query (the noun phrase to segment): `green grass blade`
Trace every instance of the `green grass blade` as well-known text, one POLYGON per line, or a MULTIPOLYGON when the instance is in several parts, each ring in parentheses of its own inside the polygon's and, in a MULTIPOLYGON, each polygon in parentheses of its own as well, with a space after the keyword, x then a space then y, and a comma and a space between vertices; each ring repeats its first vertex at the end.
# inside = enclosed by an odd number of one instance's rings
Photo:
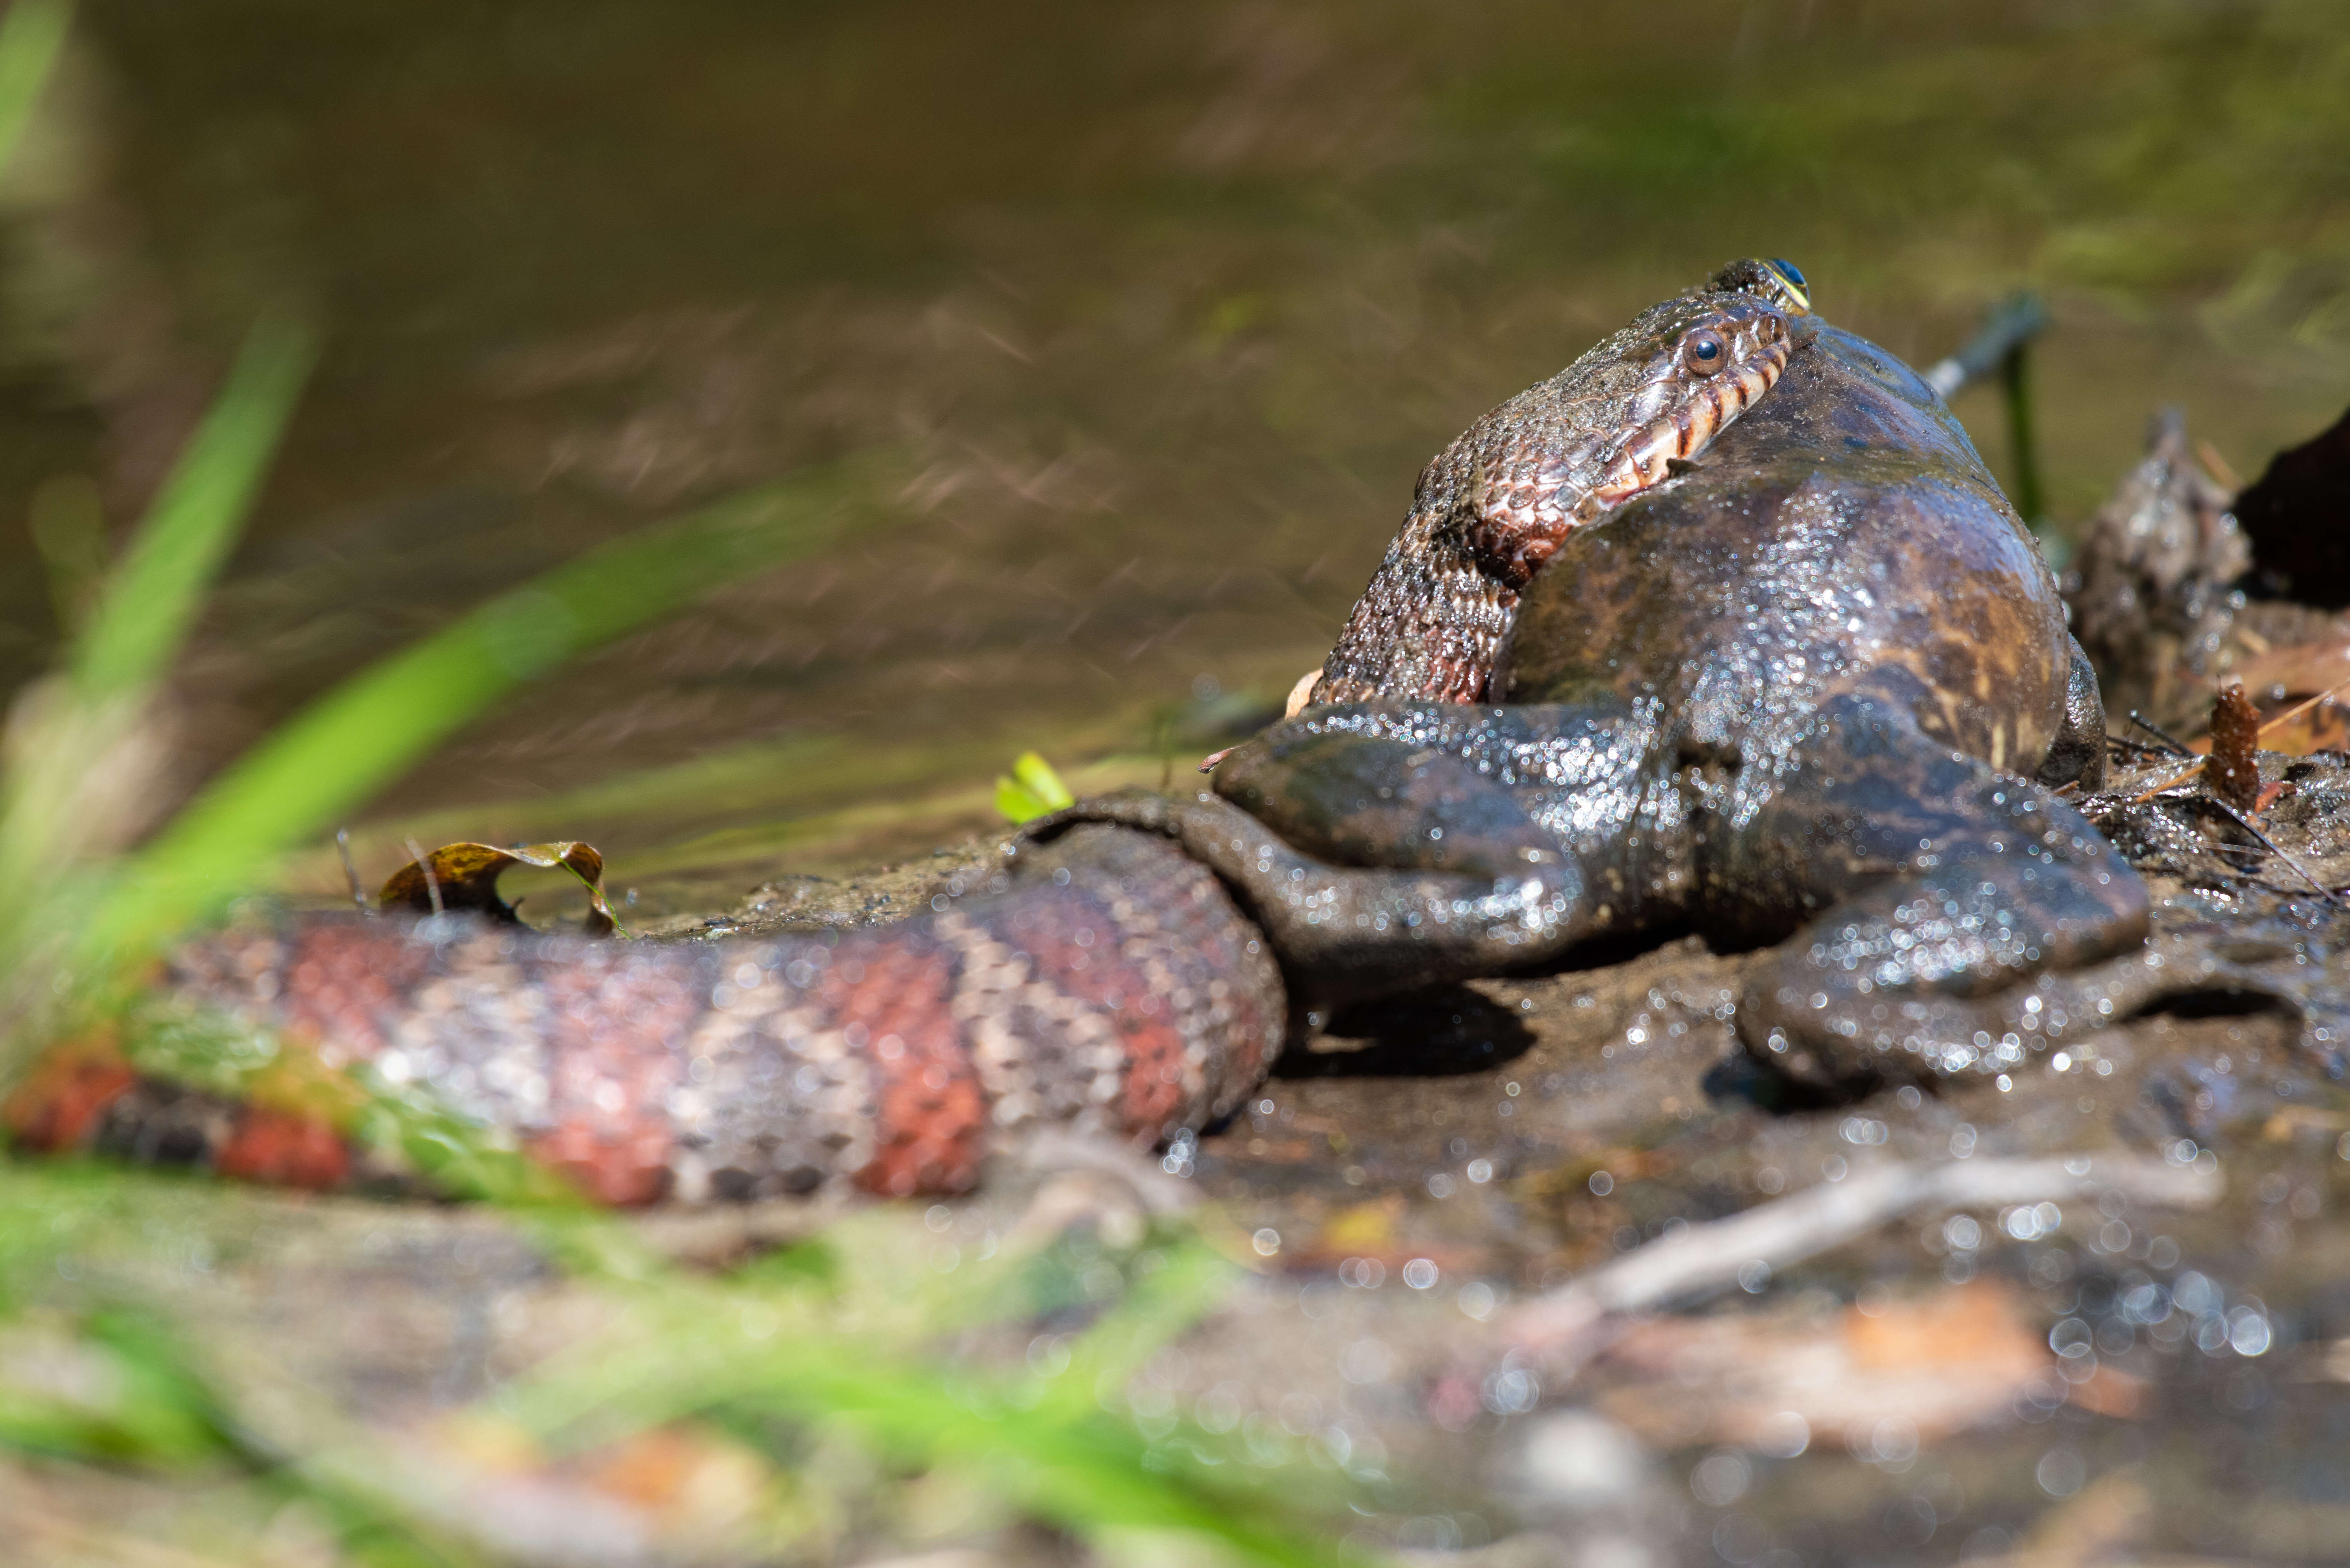
POLYGON ((1063 809, 1074 803, 1074 796, 1051 765, 1037 753, 1031 751, 1022 754, 1014 764, 1015 779, 1034 796, 1052 810, 1063 809))
POLYGON ((753 571, 819 549, 842 530, 844 473, 829 469, 738 498, 605 546, 484 604, 445 629, 359 673, 313 703, 229 767, 137 857, 87 933, 85 954, 135 953, 219 899, 259 881, 269 858, 324 829, 515 687, 593 646, 618 637, 753 571))
POLYGON ((978 1476, 1022 1507, 1086 1535, 1113 1529, 1178 1532, 1222 1542, 1250 1561, 1292 1568, 1326 1568, 1336 1557, 1285 1510, 1282 1495, 1253 1495, 1241 1484, 1193 1471, 1156 1474, 1139 1434, 1112 1419, 1058 1420, 1008 1409, 972 1410, 948 1382, 919 1367, 879 1364, 859 1367, 810 1366, 804 1378, 759 1386, 745 1407, 755 1416, 774 1405, 855 1428, 889 1455, 916 1466, 951 1465, 978 1476))
POLYGON ((266 471, 313 358, 312 336, 305 326, 285 315, 270 314, 255 324, 221 394, 170 474, 116 571, 111 573, 72 659, 78 695, 92 703, 134 691, 157 679, 179 649, 205 592, 239 531, 266 471))
POLYGON ((1195 1235, 1165 1245, 1166 1262, 1070 1344, 1071 1362, 1059 1375, 1037 1381, 1035 1408, 1056 1409, 1074 1419, 1093 1408, 1105 1380, 1122 1386, 1157 1351, 1189 1331, 1230 1296, 1242 1272, 1195 1235))
MULTIPOLYGON (((159 766, 147 710, 151 690, 178 649, 262 482, 312 357, 309 333, 288 317, 272 315, 256 324, 211 412, 182 452, 118 568, 109 574, 68 653, 66 674, 31 688, 9 717, 0 765, 0 881, 11 894, 0 911, 0 1084, 20 1068, 24 1046, 43 1035, 72 978, 57 967, 78 939, 117 850, 151 804, 159 766)), ((0 101, 30 74, 7 42, 26 9, 20 4, 0 20, 0 101)))
POLYGON ((0 21, 0 171, 5 171, 59 55, 69 30, 74 9, 71 0, 15 0, 0 21))

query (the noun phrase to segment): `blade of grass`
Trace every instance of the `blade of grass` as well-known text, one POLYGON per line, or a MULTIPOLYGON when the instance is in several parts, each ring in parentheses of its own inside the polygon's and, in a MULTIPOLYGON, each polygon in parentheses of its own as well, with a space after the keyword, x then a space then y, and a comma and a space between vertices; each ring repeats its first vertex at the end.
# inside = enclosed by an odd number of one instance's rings
MULTIPOLYGON (((151 806, 162 757, 149 707, 152 688, 179 646, 260 484, 311 359, 311 336, 300 323, 282 315, 266 317, 251 331, 222 395, 173 469, 68 654, 68 672, 28 688, 9 716, 0 762, 0 883, 9 893, 0 910, 0 1084, 14 1076, 28 1041, 40 1037, 71 984, 58 969, 99 894, 94 868, 109 864, 151 806)), ((18 11, 0 25, 0 45, 18 11)))
POLYGON ((147 1306, 126 1303, 101 1308, 85 1320, 80 1337, 83 1355, 98 1356, 109 1373, 108 1397, 97 1402, 36 1397, 0 1387, 0 1448, 47 1459, 165 1472, 209 1471, 214 1483, 232 1477, 266 1494, 311 1505, 358 1562, 448 1568, 481 1561, 406 1501, 365 1476, 344 1475, 315 1455, 277 1453, 239 1421, 181 1334, 147 1306))
POLYGON ((888 1454, 916 1465, 949 1464, 979 1474, 1030 1511, 1087 1536, 1109 1530, 1174 1531, 1219 1542, 1253 1561, 1302 1567, 1330 1563, 1333 1554, 1286 1518, 1281 1496, 1259 1493, 1238 1478, 1214 1478, 1188 1468, 1163 1475, 1154 1469, 1148 1445, 1132 1428, 1106 1417, 1065 1421, 1031 1418, 1017 1411, 971 1408, 949 1381, 919 1369, 884 1365, 855 1369, 835 1363, 754 1389, 784 1407, 856 1428, 888 1454))
POLYGON ((1326 1558, 1313 1542, 1344 1500, 1295 1470, 1274 1473, 1198 1462, 1182 1443, 1152 1445, 1103 1394, 1221 1303, 1238 1272, 1202 1240, 1180 1229, 1158 1241, 1163 1262, 1070 1345, 1071 1360, 1056 1376, 941 1354, 960 1334, 982 1324, 1029 1321, 1057 1309, 1066 1258, 1009 1253, 965 1262, 945 1292, 922 1262, 933 1239, 913 1214, 882 1212, 843 1222, 826 1232, 828 1269, 790 1279, 753 1272, 709 1282, 666 1272, 611 1335, 555 1356, 501 1393, 498 1410, 557 1451, 577 1452, 677 1420, 710 1419, 790 1463, 806 1428, 842 1428, 908 1470, 954 1468, 1024 1510, 1087 1536, 1120 1530, 1174 1531, 1222 1542, 1252 1561, 1300 1564, 1326 1558))
POLYGON ((314 357, 313 337, 305 324, 284 313, 271 313, 255 325, 226 384, 156 497, 118 569, 110 573, 71 661, 78 695, 86 702, 99 702, 141 688, 158 679, 182 645, 199 606, 239 531, 265 473, 314 357))
MULTIPOLYGON (((605 1335, 504 1384, 477 1408, 574 1455, 671 1422, 710 1419, 789 1472, 805 1466, 807 1432, 840 1428, 909 1472, 949 1466, 1028 1512, 1097 1541, 1123 1531, 1179 1532, 1253 1561, 1298 1565, 1333 1561, 1322 1532, 1343 1513, 1344 1494, 1304 1469, 1204 1464, 1187 1450, 1202 1434, 1156 1443, 1094 1398, 1097 1376, 1114 1376, 1208 1309, 1231 1269, 1180 1229, 1159 1239, 1170 1261, 1084 1336, 1052 1397, 1027 1370, 941 1357, 964 1324, 931 1320, 913 1340, 893 1331, 874 1338, 872 1308, 904 1286, 899 1269, 880 1267, 860 1283, 831 1280, 826 1266, 787 1276, 761 1270, 720 1279, 623 1255, 624 1272, 585 1255, 569 1263, 617 1308, 605 1335)), ((331 1399, 310 1401, 263 1374, 269 1349, 258 1330, 213 1341, 171 1313, 171 1300, 125 1296, 188 1236, 214 1238, 231 1252, 257 1236, 252 1212, 216 1188, 166 1176, 51 1164, 0 1186, 0 1304, 54 1297, 60 1277, 71 1282, 85 1343, 140 1376, 119 1401, 91 1410, 0 1401, 0 1442, 91 1462, 214 1463, 325 1510, 346 1541, 374 1530, 413 1549, 446 1552, 480 1537, 477 1511, 447 1507, 427 1474, 380 1472, 384 1450, 331 1399)), ((917 1258, 932 1238, 916 1213, 873 1214, 827 1237, 917 1258)), ((587 1231, 628 1232, 609 1216, 540 1214, 587 1231)), ((1030 1316, 1015 1292, 1002 1303, 1014 1324, 1030 1316)), ((995 1272, 1015 1276, 1046 1264, 1012 1261, 995 1272)))
POLYGON ((1058 1375, 1037 1384, 1039 1408, 1056 1405, 1069 1417, 1084 1415, 1099 1402, 1104 1386, 1122 1386, 1155 1353, 1190 1330, 1229 1296, 1242 1272, 1198 1236, 1184 1236, 1160 1248, 1167 1262, 1135 1284, 1122 1300, 1069 1343, 1070 1362, 1058 1375))
POLYGON ((1091 1383, 1060 1399, 1007 1399, 1026 1379, 1003 1379, 961 1363, 943 1364, 832 1327, 827 1318, 777 1303, 780 1330, 755 1341, 726 1333, 743 1309, 729 1293, 697 1291, 671 1276, 660 1299, 638 1301, 648 1319, 674 1319, 674 1330, 590 1366, 545 1372, 503 1396, 500 1408, 561 1449, 614 1441, 628 1432, 699 1417, 754 1435, 774 1420, 842 1425, 910 1469, 949 1466, 972 1474, 1021 1507, 1084 1534, 1116 1529, 1177 1531, 1222 1542, 1257 1562, 1299 1564, 1325 1560, 1314 1546, 1310 1498, 1291 1475, 1287 1490, 1268 1489, 1253 1475, 1199 1467, 1173 1449, 1159 1455, 1130 1424, 1095 1407, 1091 1383))
POLYGON ((15 0, 0 21, 0 171, 9 163, 33 109, 47 82, 69 30, 74 9, 71 0, 15 0))
POLYGON ((326 827, 514 689, 588 648, 629 632, 728 581, 830 544, 847 521, 839 503, 850 488, 845 466, 788 481, 616 542, 487 602, 452 625, 364 670, 320 698, 225 770, 131 864, 84 934, 84 959, 136 955, 221 900, 261 880, 270 859, 326 827))

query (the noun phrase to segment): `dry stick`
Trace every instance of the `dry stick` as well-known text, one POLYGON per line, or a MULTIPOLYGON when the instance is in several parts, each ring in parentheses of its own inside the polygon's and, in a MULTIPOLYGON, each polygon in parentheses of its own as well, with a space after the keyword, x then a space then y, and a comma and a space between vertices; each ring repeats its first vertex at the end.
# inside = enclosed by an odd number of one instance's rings
MULTIPOLYGON (((2303 713, 2349 688, 2350 680, 2346 680, 2312 697, 2262 724, 2255 733, 2256 739, 2265 736, 2303 713)), ((2178 774, 2160 783, 2131 800, 2132 805, 2143 804, 2169 789, 2189 781, 2202 773, 2210 761, 2207 755, 2178 774)))
POLYGON ((2290 866, 2322 896, 2338 903, 2350 904, 2341 894, 2328 888, 2317 878, 2291 854, 2279 846, 2233 805, 2214 797, 2213 802, 2239 826, 2251 834, 2272 853, 2290 866))
POLYGON ((2132 710, 2127 716, 2130 723, 2148 732, 2163 742, 2173 754, 2180 756, 2193 756, 2191 749, 2144 717, 2139 711, 2132 710))
POLYGON ((1728 1218, 1690 1226, 1679 1235, 1649 1243, 1530 1302, 1511 1315, 1504 1331, 1518 1345, 1564 1352, 1570 1363, 1592 1347, 1586 1336, 1607 1316, 1657 1311, 1738 1284, 1741 1270, 1758 1262, 1774 1272, 1866 1233, 1912 1210, 1933 1208, 1994 1208, 2091 1196, 2112 1188, 2149 1207, 2205 1208, 2223 1190, 2219 1175, 2145 1157, 2101 1151, 2068 1156, 1888 1164, 1857 1170, 1843 1182, 1823 1183, 1728 1218))
POLYGON ((411 837, 403 842, 425 879, 432 914, 437 918, 445 912, 436 877, 426 855, 416 840, 411 837))
POLYGON ((357 869, 350 847, 348 827, 337 829, 336 845, 354 904, 363 912, 369 912, 370 908, 357 869))
POLYGON ((2208 440, 2199 440, 2197 444, 2197 452, 2209 472, 2230 492, 2240 492, 2244 489, 2243 482, 2218 449, 2208 440))

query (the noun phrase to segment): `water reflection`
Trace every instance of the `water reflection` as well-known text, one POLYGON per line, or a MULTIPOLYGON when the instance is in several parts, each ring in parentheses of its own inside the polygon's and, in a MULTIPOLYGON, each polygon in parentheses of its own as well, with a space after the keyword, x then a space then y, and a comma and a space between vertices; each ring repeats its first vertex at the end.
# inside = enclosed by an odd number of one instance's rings
MULTIPOLYGON (((360 2, 308 16, 212 5, 93 6, 35 157, 10 177, 1 481, 19 518, 40 485, 88 475, 115 519, 129 515, 260 301, 308 298, 331 328, 329 358, 186 687, 199 763, 219 759, 332 677, 532 569, 650 517, 852 450, 898 453, 911 528, 858 541, 560 678, 419 772, 384 809, 463 808, 485 836, 536 830, 530 802, 616 775, 760 746, 721 783, 691 771, 548 810, 626 857, 687 836, 982 781, 1019 746, 1158 757, 1194 688, 1274 701, 1324 649, 1436 447, 1482 409, 1566 361, 1599 332, 1741 250, 1800 257, 1828 316, 1923 359, 1961 338, 1982 304, 2029 280, 2055 302, 2041 389, 2054 510, 2082 517, 2136 451, 2147 410, 2169 399, 2242 470, 2321 423, 2350 391, 2350 254, 2340 247, 2344 44, 2323 5, 2153 13, 1746 0, 1683 7, 1668 40, 1646 6, 1479 5, 1474 24, 1349 6, 868 6, 812 13, 733 2, 390 5, 360 2)), ((36 667, 54 618, 22 528, 0 529, 0 684, 36 667)))

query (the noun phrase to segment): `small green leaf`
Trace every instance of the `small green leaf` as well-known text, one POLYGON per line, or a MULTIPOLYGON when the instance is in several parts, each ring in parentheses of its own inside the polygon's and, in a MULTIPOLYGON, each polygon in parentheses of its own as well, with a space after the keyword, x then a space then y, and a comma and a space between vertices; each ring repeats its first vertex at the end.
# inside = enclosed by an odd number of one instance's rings
POLYGON ((1014 774, 1031 794, 1055 810, 1066 808, 1074 803, 1074 796, 1049 763, 1038 753, 1032 751, 1022 754, 1014 763, 1014 774))
POLYGON ((995 788, 995 805, 999 814, 1015 825, 1023 824, 1049 814, 1049 810, 1010 777, 998 777, 995 788))
POLYGON ((1022 753, 1013 764, 1013 774, 997 779, 995 799, 998 811, 1015 825, 1030 821, 1072 805, 1075 797, 1049 763, 1038 753, 1033 751, 1022 753))

